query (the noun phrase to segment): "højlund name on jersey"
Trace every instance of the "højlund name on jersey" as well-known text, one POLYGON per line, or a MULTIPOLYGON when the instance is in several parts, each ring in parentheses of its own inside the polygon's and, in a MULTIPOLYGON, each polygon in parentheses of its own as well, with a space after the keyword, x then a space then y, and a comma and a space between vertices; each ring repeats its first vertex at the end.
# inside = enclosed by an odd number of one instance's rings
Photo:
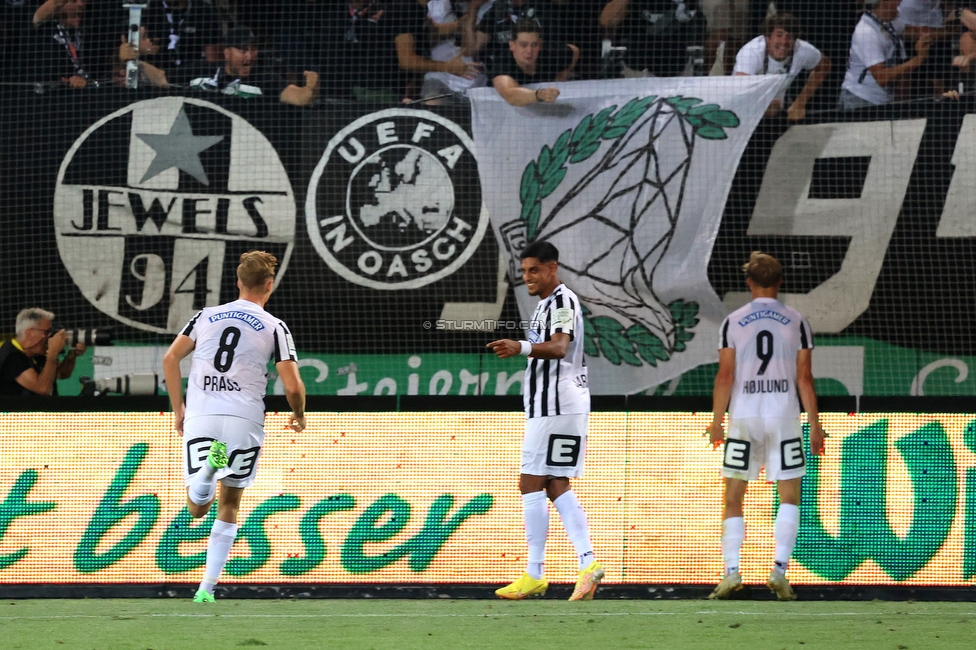
POLYGON ((217 376, 205 375, 203 383, 203 389, 211 391, 239 391, 241 390, 238 384, 222 375, 217 376))
POLYGON ((747 394, 770 393, 788 393, 790 389, 790 383, 788 379, 776 380, 748 380, 743 382, 743 393, 747 394))
POLYGON ((741 326, 745 326, 750 323, 762 319, 772 319, 785 325, 790 323, 791 319, 773 310, 761 310, 751 313, 737 322, 741 326))
POLYGON ((241 311, 229 311, 227 312, 221 312, 213 315, 208 318, 209 322, 218 322, 229 318, 243 321, 250 326, 256 331, 260 331, 264 329, 264 325, 259 318, 241 311))

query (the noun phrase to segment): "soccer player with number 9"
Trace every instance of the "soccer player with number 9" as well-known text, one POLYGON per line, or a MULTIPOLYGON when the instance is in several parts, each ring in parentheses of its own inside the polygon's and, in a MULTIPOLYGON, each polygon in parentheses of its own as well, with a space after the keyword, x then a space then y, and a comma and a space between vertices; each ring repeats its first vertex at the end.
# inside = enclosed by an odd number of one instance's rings
POLYGON ((806 468, 799 414, 800 401, 808 414, 811 452, 818 455, 823 453, 824 434, 820 425, 811 362, 813 345, 812 330, 803 316, 777 299, 783 279, 782 264, 772 256, 754 251, 743 268, 753 300, 728 316, 720 327, 719 366, 713 393, 714 418, 709 430, 711 443, 716 447, 725 443, 722 473, 725 483, 722 542, 725 576, 708 598, 724 600, 743 587, 738 565, 745 532, 742 505, 748 482, 758 478, 761 466, 765 468, 766 479, 777 484, 780 502, 774 529, 776 544, 774 563, 767 585, 780 600, 794 600, 796 596, 785 575, 798 535, 801 484, 806 468), (728 439, 721 425, 727 408, 729 413, 728 439))
POLYGON ((194 518, 204 517, 209 511, 216 495, 216 483, 221 482, 218 512, 209 537, 204 577, 193 602, 214 602, 214 588, 226 562, 237 533, 237 516, 243 490, 253 483, 264 438, 264 397, 267 391, 267 363, 273 359, 292 412, 288 427, 299 433, 305 428, 305 388, 298 371, 297 356, 291 334, 285 323, 263 310, 273 290, 276 258, 265 251, 250 251, 241 255, 237 270, 239 299, 222 305, 204 308, 187 323, 165 354, 163 362, 166 381, 174 416, 174 427, 184 440, 184 477, 187 488, 187 509, 194 518), (186 403, 183 398, 180 361, 193 352, 186 403))

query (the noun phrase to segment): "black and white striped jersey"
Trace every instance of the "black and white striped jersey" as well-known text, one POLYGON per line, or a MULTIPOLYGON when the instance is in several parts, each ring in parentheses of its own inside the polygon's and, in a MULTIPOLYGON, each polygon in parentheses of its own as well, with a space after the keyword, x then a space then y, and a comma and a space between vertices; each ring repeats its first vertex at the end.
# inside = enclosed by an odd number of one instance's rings
POLYGON ((571 338, 565 358, 561 359, 537 359, 529 356, 523 384, 523 400, 527 418, 586 413, 590 412, 590 396, 584 354, 584 334, 583 313, 578 297, 563 284, 559 284, 550 295, 539 302, 529 324, 528 341, 534 344, 551 340, 553 334, 560 333, 568 334, 571 338))
POLYGON ((813 349, 813 334, 809 324, 800 313, 773 298, 757 298, 730 314, 723 322, 720 329, 719 349, 731 348, 735 350, 735 376, 729 407, 730 418, 752 418, 799 417, 800 407, 796 383, 797 375, 797 355, 800 349, 813 349))
POLYGON ((190 320, 181 332, 195 341, 186 399, 186 419, 198 415, 231 415, 264 424, 264 397, 267 392, 268 361, 298 360, 293 338, 285 323, 267 312, 255 303, 247 300, 237 300, 226 304, 203 309, 190 320))

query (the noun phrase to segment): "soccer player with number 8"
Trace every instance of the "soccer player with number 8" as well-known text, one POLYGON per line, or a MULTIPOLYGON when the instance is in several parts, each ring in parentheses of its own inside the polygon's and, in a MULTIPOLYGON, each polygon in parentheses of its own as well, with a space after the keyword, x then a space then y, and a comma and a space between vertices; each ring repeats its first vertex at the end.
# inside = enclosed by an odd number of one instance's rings
POLYGON ((297 356, 291 334, 285 323, 264 310, 273 288, 277 259, 265 251, 250 251, 241 255, 237 270, 239 299, 222 305, 204 308, 188 322, 166 352, 163 362, 167 388, 173 410, 175 428, 184 441, 184 479, 187 486, 187 509, 195 519, 207 515, 216 496, 216 482, 221 482, 218 512, 209 536, 204 577, 193 602, 214 602, 214 590, 237 534, 237 517, 243 490, 253 483, 264 438, 264 399, 267 389, 267 363, 273 359, 292 412, 287 427, 299 433, 305 428, 305 388, 298 371, 297 356), (193 352, 186 402, 183 397, 180 361, 193 352))

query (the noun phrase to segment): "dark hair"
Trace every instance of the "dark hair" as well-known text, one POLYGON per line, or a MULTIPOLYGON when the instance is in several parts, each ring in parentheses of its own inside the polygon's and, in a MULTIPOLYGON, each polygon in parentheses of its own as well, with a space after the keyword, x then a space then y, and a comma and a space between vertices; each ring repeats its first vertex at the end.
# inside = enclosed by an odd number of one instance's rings
POLYGON ((763 22, 763 35, 767 37, 771 35, 776 29, 781 29, 797 38, 800 36, 801 30, 800 22, 796 17, 789 13, 783 13, 775 14, 766 18, 763 22))
POLYGON ((541 263, 558 262, 559 253, 556 247, 547 241, 536 241, 526 246, 521 252, 520 259, 523 260, 530 258, 537 258, 541 263))
POLYGON ((538 20, 533 17, 522 16, 517 21, 511 31, 510 41, 516 41, 519 33, 532 33, 539 34, 540 38, 543 36, 542 28, 538 20))

